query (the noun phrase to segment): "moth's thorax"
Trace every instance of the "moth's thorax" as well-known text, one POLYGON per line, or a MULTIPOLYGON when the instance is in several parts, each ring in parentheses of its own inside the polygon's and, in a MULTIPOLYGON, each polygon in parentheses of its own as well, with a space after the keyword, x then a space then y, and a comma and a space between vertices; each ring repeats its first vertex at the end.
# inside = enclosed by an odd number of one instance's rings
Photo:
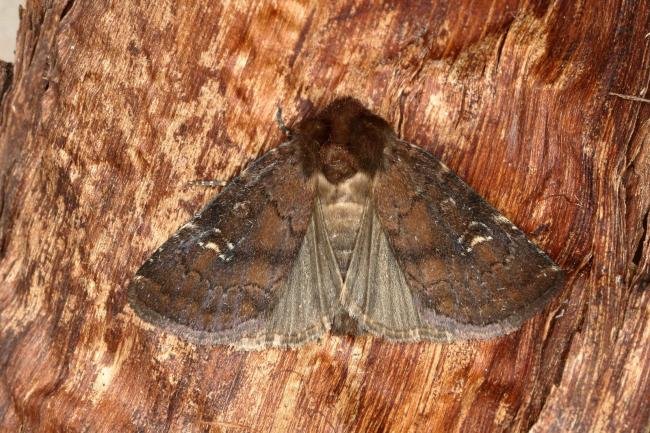
POLYGON ((339 183, 351 178, 359 171, 371 176, 381 167, 383 159, 383 151, 387 143, 395 135, 386 121, 367 110, 357 101, 351 98, 344 98, 335 101, 319 114, 300 123, 296 129, 300 145, 303 151, 305 167, 311 172, 321 172, 330 183, 339 183))
POLYGON ((342 182, 336 183, 330 182, 324 174, 319 173, 317 177, 318 187, 318 196, 321 205, 329 239, 343 277, 347 271, 364 210, 369 195, 371 184, 371 177, 364 173, 358 172, 342 182))
POLYGON ((328 182, 337 184, 351 179, 361 168, 355 156, 345 146, 336 144, 322 145, 318 153, 320 161, 320 168, 324 176, 328 182))

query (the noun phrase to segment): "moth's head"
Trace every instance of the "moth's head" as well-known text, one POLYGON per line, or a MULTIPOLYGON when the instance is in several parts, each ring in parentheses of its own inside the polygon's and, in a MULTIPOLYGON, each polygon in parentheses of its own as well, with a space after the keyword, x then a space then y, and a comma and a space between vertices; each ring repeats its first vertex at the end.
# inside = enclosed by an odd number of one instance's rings
POLYGON ((371 176, 381 167, 383 152, 386 142, 394 137, 393 130, 385 120, 366 109, 360 102, 353 98, 347 97, 335 100, 315 116, 304 120, 299 123, 295 131, 306 156, 309 160, 307 165, 313 169, 321 172, 332 183, 338 183, 349 178, 358 172, 363 172, 371 176))

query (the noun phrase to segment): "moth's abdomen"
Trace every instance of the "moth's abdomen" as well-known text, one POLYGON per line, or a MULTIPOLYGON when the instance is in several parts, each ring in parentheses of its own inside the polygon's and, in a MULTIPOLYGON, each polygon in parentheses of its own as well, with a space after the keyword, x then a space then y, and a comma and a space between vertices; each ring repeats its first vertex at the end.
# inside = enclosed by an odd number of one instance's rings
POLYGON ((350 202, 344 202, 331 205, 323 206, 323 212, 329 236, 329 239, 341 273, 343 277, 345 277, 350 261, 361 219, 363 212, 363 206, 350 202))
POLYGON ((318 178, 318 193, 329 240, 341 274, 344 280, 349 265, 356 238, 367 201, 369 189, 369 177, 362 173, 358 173, 344 181, 337 184, 332 184, 321 174, 318 178))

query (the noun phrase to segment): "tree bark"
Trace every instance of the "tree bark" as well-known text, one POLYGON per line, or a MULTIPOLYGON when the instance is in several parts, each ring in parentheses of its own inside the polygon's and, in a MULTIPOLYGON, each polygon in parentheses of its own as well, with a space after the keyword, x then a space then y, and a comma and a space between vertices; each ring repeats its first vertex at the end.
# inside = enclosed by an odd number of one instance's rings
POLYGON ((650 73, 650 2, 519 1, 399 2, 380 5, 354 0, 331 2, 114 2, 33 0, 22 11, 13 75, 4 65, 0 77, 0 431, 268 432, 305 431, 348 432, 557 432, 644 431, 650 423, 649 282, 650 104, 614 96, 610 92, 646 98, 650 73), (182 188, 189 180, 230 178, 261 153, 278 145, 284 137, 272 119, 279 104, 289 125, 344 94, 354 96, 391 123, 402 138, 429 149, 523 230, 569 273, 562 295, 514 334, 482 342, 396 344, 368 337, 329 337, 294 351, 272 350, 251 353, 194 345, 142 323, 125 302, 127 282, 148 255, 215 194, 209 190, 182 188))

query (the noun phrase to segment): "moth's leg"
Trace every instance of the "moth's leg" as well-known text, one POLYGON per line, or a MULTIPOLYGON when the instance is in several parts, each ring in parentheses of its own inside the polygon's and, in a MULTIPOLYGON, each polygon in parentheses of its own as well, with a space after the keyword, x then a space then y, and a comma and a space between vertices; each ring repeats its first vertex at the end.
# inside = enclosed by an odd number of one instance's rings
POLYGON ((286 136, 289 140, 293 135, 293 132, 287 127, 282 118, 282 109, 279 105, 277 108, 275 119, 277 124, 279 128, 286 136))
POLYGON ((213 188, 222 187, 226 185, 226 182, 221 180, 195 180, 188 182, 185 184, 185 188, 198 186, 202 187, 213 188))

